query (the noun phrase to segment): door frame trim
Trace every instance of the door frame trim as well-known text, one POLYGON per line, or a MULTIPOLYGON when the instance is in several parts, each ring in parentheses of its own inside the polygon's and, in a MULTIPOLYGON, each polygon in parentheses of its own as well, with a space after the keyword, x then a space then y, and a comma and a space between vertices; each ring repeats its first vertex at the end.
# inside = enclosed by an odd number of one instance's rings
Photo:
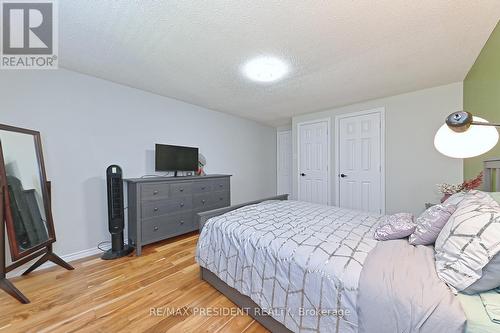
MULTIPOLYGON (((286 129, 288 130, 277 130, 276 141, 276 154, 277 158, 276 173, 276 190, 277 194, 281 194, 279 192, 280 179, 279 181, 279 165, 278 161, 279 157, 279 146, 280 148, 279 137, 280 133, 289 133, 290 135, 290 143, 292 147, 291 155, 291 162, 292 162, 290 171, 291 173, 290 177, 292 182, 290 192, 293 192, 293 141, 292 143, 293 138, 293 134, 291 129, 286 129)), ((291 193, 287 193, 291 196, 293 194, 291 193)))
POLYGON ((301 126, 306 125, 325 122, 327 123, 327 178, 327 204, 330 205, 332 204, 332 197, 331 174, 331 129, 331 116, 326 118, 322 118, 305 121, 297 123, 297 182, 297 200, 301 201, 300 196, 300 162, 300 138, 301 140, 300 130, 301 126))
POLYGON ((339 179, 340 167, 340 120, 346 118, 372 114, 376 113, 380 113, 380 138, 381 184, 381 214, 385 214, 386 210, 386 169, 385 138, 386 134, 385 127, 385 107, 379 107, 361 111, 336 115, 335 120, 335 172, 334 176, 335 180, 334 190, 335 194, 335 205, 340 207, 340 183, 339 179))

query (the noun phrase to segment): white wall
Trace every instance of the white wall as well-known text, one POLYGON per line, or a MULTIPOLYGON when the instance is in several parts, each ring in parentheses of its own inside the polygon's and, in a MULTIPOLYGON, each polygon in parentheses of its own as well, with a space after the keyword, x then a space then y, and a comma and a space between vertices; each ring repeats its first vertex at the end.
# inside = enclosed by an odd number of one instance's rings
POLYGON ((232 203, 239 203, 276 194, 276 129, 243 119, 66 70, 52 71, 1 71, 0 76, 0 123, 33 129, 41 132, 48 177, 53 187, 53 211, 57 241, 55 251, 62 256, 95 247, 101 241, 108 239, 105 175, 106 166, 115 163, 122 166, 125 177, 137 177, 154 172, 154 144, 159 143, 197 146, 207 159, 206 173, 232 173, 232 203))
MULTIPOLYGON (((365 102, 320 112, 294 117, 292 121, 294 162, 293 171, 293 191, 296 197, 298 187, 297 142, 297 124, 304 121, 323 118, 331 118, 331 137, 332 157, 330 166, 333 188, 335 177, 335 147, 336 133, 334 133, 335 116, 341 114, 361 111, 381 107, 385 107, 386 149, 386 213, 407 212, 418 214, 425 209, 424 204, 428 202, 438 202, 440 196, 436 189, 436 184, 444 182, 455 183, 461 183, 463 176, 463 161, 445 157, 436 151, 433 145, 434 134, 443 123, 446 116, 454 111, 462 110, 462 82, 365 102)), ((332 202, 335 202, 335 192, 332 188, 332 202)))

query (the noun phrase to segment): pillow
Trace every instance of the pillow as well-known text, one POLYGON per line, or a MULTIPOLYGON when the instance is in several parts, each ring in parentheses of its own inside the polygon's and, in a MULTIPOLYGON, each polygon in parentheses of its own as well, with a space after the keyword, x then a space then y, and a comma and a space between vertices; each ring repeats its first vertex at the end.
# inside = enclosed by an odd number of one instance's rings
POLYGON ((440 233, 435 244, 435 258, 437 275, 449 286, 456 291, 462 291, 480 279, 483 275, 483 269, 500 250, 500 206, 488 193, 477 191, 471 191, 461 202, 440 233))
POLYGON ((459 192, 457 193, 452 195, 446 200, 441 204, 446 205, 454 205, 458 206, 469 194, 473 194, 472 195, 475 193, 465 192, 459 192))
POLYGON ((475 294, 494 289, 500 286, 500 253, 497 253, 493 258, 482 270, 482 277, 471 285, 462 291, 463 293, 468 294, 475 294))
POLYGON ((413 215, 409 213, 400 213, 396 214, 387 216, 385 220, 379 225, 375 231, 374 235, 374 239, 379 240, 386 240, 399 239, 407 237, 414 232, 416 226, 413 220, 413 215))
POLYGON ((436 205, 429 208, 416 219, 416 230, 410 235, 409 240, 410 244, 415 245, 429 245, 434 244, 439 234, 451 216, 457 208, 457 206, 452 204, 439 204, 441 205, 436 205))

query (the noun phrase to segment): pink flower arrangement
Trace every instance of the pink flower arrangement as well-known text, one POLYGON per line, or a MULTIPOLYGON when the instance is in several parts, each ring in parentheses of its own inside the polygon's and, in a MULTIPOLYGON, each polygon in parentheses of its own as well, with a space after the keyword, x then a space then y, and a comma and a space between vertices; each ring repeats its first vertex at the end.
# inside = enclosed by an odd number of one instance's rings
POLYGON ((443 203, 447 198, 456 193, 473 190, 479 188, 483 181, 483 171, 478 176, 472 179, 467 180, 460 184, 445 184, 447 183, 437 185, 438 189, 445 196, 441 200, 443 203))

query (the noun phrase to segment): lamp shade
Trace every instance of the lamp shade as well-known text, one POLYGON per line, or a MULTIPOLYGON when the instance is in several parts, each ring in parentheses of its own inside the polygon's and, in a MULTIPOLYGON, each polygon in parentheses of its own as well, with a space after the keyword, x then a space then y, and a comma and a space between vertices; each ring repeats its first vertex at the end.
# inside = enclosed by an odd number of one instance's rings
MULTIPOLYGON (((492 126, 476 125, 471 125, 465 132, 456 132, 449 128, 447 124, 444 124, 436 133, 434 141, 434 145, 439 152, 447 156, 454 158, 468 158, 480 155, 485 153, 492 149, 497 143, 499 139, 499 134, 496 128, 492 126)), ((487 121, 479 117, 474 116, 472 120, 487 123, 487 121)))

